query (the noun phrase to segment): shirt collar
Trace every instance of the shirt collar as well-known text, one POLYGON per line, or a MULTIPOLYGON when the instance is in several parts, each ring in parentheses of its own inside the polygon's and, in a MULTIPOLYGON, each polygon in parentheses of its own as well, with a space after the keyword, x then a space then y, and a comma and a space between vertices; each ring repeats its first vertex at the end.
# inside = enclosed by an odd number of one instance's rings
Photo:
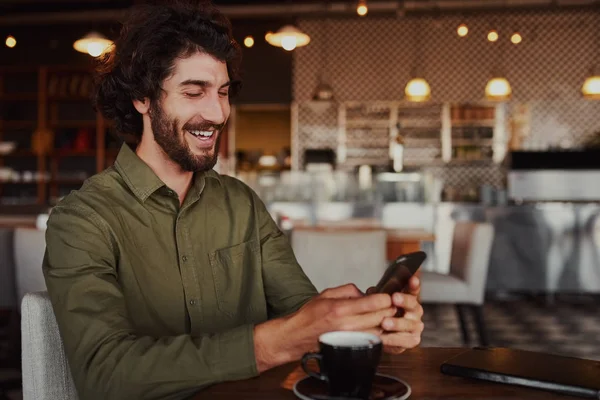
MULTIPOLYGON (((123 178, 127 185, 137 198, 143 202, 156 191, 161 188, 167 186, 154 172, 134 151, 128 144, 123 143, 116 159, 115 164, 115 168, 123 178)), ((220 185, 221 181, 220 175, 211 169, 205 173, 195 173, 191 189, 192 197, 198 199, 203 190, 205 183, 205 177, 216 179, 220 185)))
POLYGON ((137 198, 143 202, 154 192, 165 185, 164 183, 144 161, 130 148, 128 144, 123 143, 115 161, 115 168, 123 178, 127 185, 137 198))

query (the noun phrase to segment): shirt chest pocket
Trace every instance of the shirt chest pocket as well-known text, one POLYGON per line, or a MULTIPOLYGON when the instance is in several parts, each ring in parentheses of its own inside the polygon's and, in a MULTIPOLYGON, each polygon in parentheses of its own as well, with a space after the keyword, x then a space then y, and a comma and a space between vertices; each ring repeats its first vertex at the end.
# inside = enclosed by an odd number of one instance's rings
POLYGON ((240 322, 258 322, 266 317, 266 302, 262 279, 260 244, 258 240, 253 240, 229 247, 220 249, 209 254, 210 261, 215 287, 218 308, 220 312, 240 322))

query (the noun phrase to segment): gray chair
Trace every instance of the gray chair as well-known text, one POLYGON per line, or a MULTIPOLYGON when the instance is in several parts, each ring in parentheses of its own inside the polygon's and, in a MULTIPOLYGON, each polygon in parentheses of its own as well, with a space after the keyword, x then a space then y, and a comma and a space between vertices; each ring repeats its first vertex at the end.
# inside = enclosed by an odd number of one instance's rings
POLYGON ((23 400, 77 400, 78 396, 74 384, 53 310, 47 292, 25 293, 21 307, 22 361, 23 387, 23 400))
POLYGON ((349 283, 353 283, 363 292, 375 285, 386 269, 386 234, 384 230, 339 230, 329 231, 315 229, 298 229, 293 231, 291 243, 296 257, 303 270, 319 292, 331 287, 336 287, 349 283))
POLYGON ((16 228, 14 232, 14 253, 15 273, 17 293, 17 299, 20 305, 25 293, 45 291, 46 287, 45 281, 42 270, 42 264, 46 246, 45 237, 46 231, 32 228, 16 228))
POLYGON ((435 303, 455 304, 459 319, 464 343, 468 344, 470 340, 466 323, 466 311, 471 310, 474 315, 481 345, 486 346, 488 342, 485 328, 482 308, 484 301, 487 276, 491 249, 494 236, 494 227, 488 223, 456 222, 454 228, 450 271, 449 275, 426 271, 421 271, 421 300, 422 304, 435 303))

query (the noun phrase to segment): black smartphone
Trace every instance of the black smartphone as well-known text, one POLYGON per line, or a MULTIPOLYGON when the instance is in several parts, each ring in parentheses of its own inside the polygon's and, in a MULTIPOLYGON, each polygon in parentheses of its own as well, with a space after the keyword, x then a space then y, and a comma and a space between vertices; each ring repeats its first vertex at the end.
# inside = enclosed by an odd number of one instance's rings
POLYGON ((425 260, 427 258, 426 253, 420 251, 399 256, 389 265, 384 274, 375 288, 375 293, 386 293, 391 295, 396 292, 402 292, 406 290, 410 279, 416 272, 425 260))

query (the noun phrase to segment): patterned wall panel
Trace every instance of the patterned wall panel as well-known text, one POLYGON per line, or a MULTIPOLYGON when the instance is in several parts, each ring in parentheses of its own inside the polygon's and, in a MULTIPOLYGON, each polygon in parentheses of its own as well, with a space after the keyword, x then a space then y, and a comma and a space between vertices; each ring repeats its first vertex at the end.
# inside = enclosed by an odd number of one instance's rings
MULTIPOLYGON (((295 50, 293 81, 294 100, 298 102, 310 100, 322 72, 333 88, 337 101, 364 101, 397 100, 402 98, 405 84, 410 79, 413 68, 418 67, 431 84, 433 102, 470 102, 483 101, 485 84, 495 71, 501 71, 510 81, 514 95, 509 105, 509 112, 519 104, 526 103, 531 109, 530 135, 523 143, 523 147, 541 149, 553 146, 572 146, 581 144, 591 134, 600 131, 600 103, 583 99, 580 94, 581 86, 600 49, 600 17, 592 12, 564 10, 559 12, 517 12, 494 15, 481 14, 464 17, 457 15, 434 17, 425 16, 396 18, 386 17, 307 19, 299 21, 298 26, 312 37, 311 45, 295 50), (499 31, 500 40, 494 44, 486 40, 487 31, 493 26, 499 31), (455 29, 462 21, 468 24, 470 30, 467 37, 459 38, 455 29), (510 34, 516 30, 523 34, 523 42, 517 46, 509 42, 510 34)), ((300 129, 304 123, 314 127, 315 120, 300 111, 300 129)), ((296 140, 301 148, 305 139, 301 134, 296 140)), ((458 174, 468 179, 469 171, 458 174)), ((459 171, 454 167, 446 175, 459 171)))

